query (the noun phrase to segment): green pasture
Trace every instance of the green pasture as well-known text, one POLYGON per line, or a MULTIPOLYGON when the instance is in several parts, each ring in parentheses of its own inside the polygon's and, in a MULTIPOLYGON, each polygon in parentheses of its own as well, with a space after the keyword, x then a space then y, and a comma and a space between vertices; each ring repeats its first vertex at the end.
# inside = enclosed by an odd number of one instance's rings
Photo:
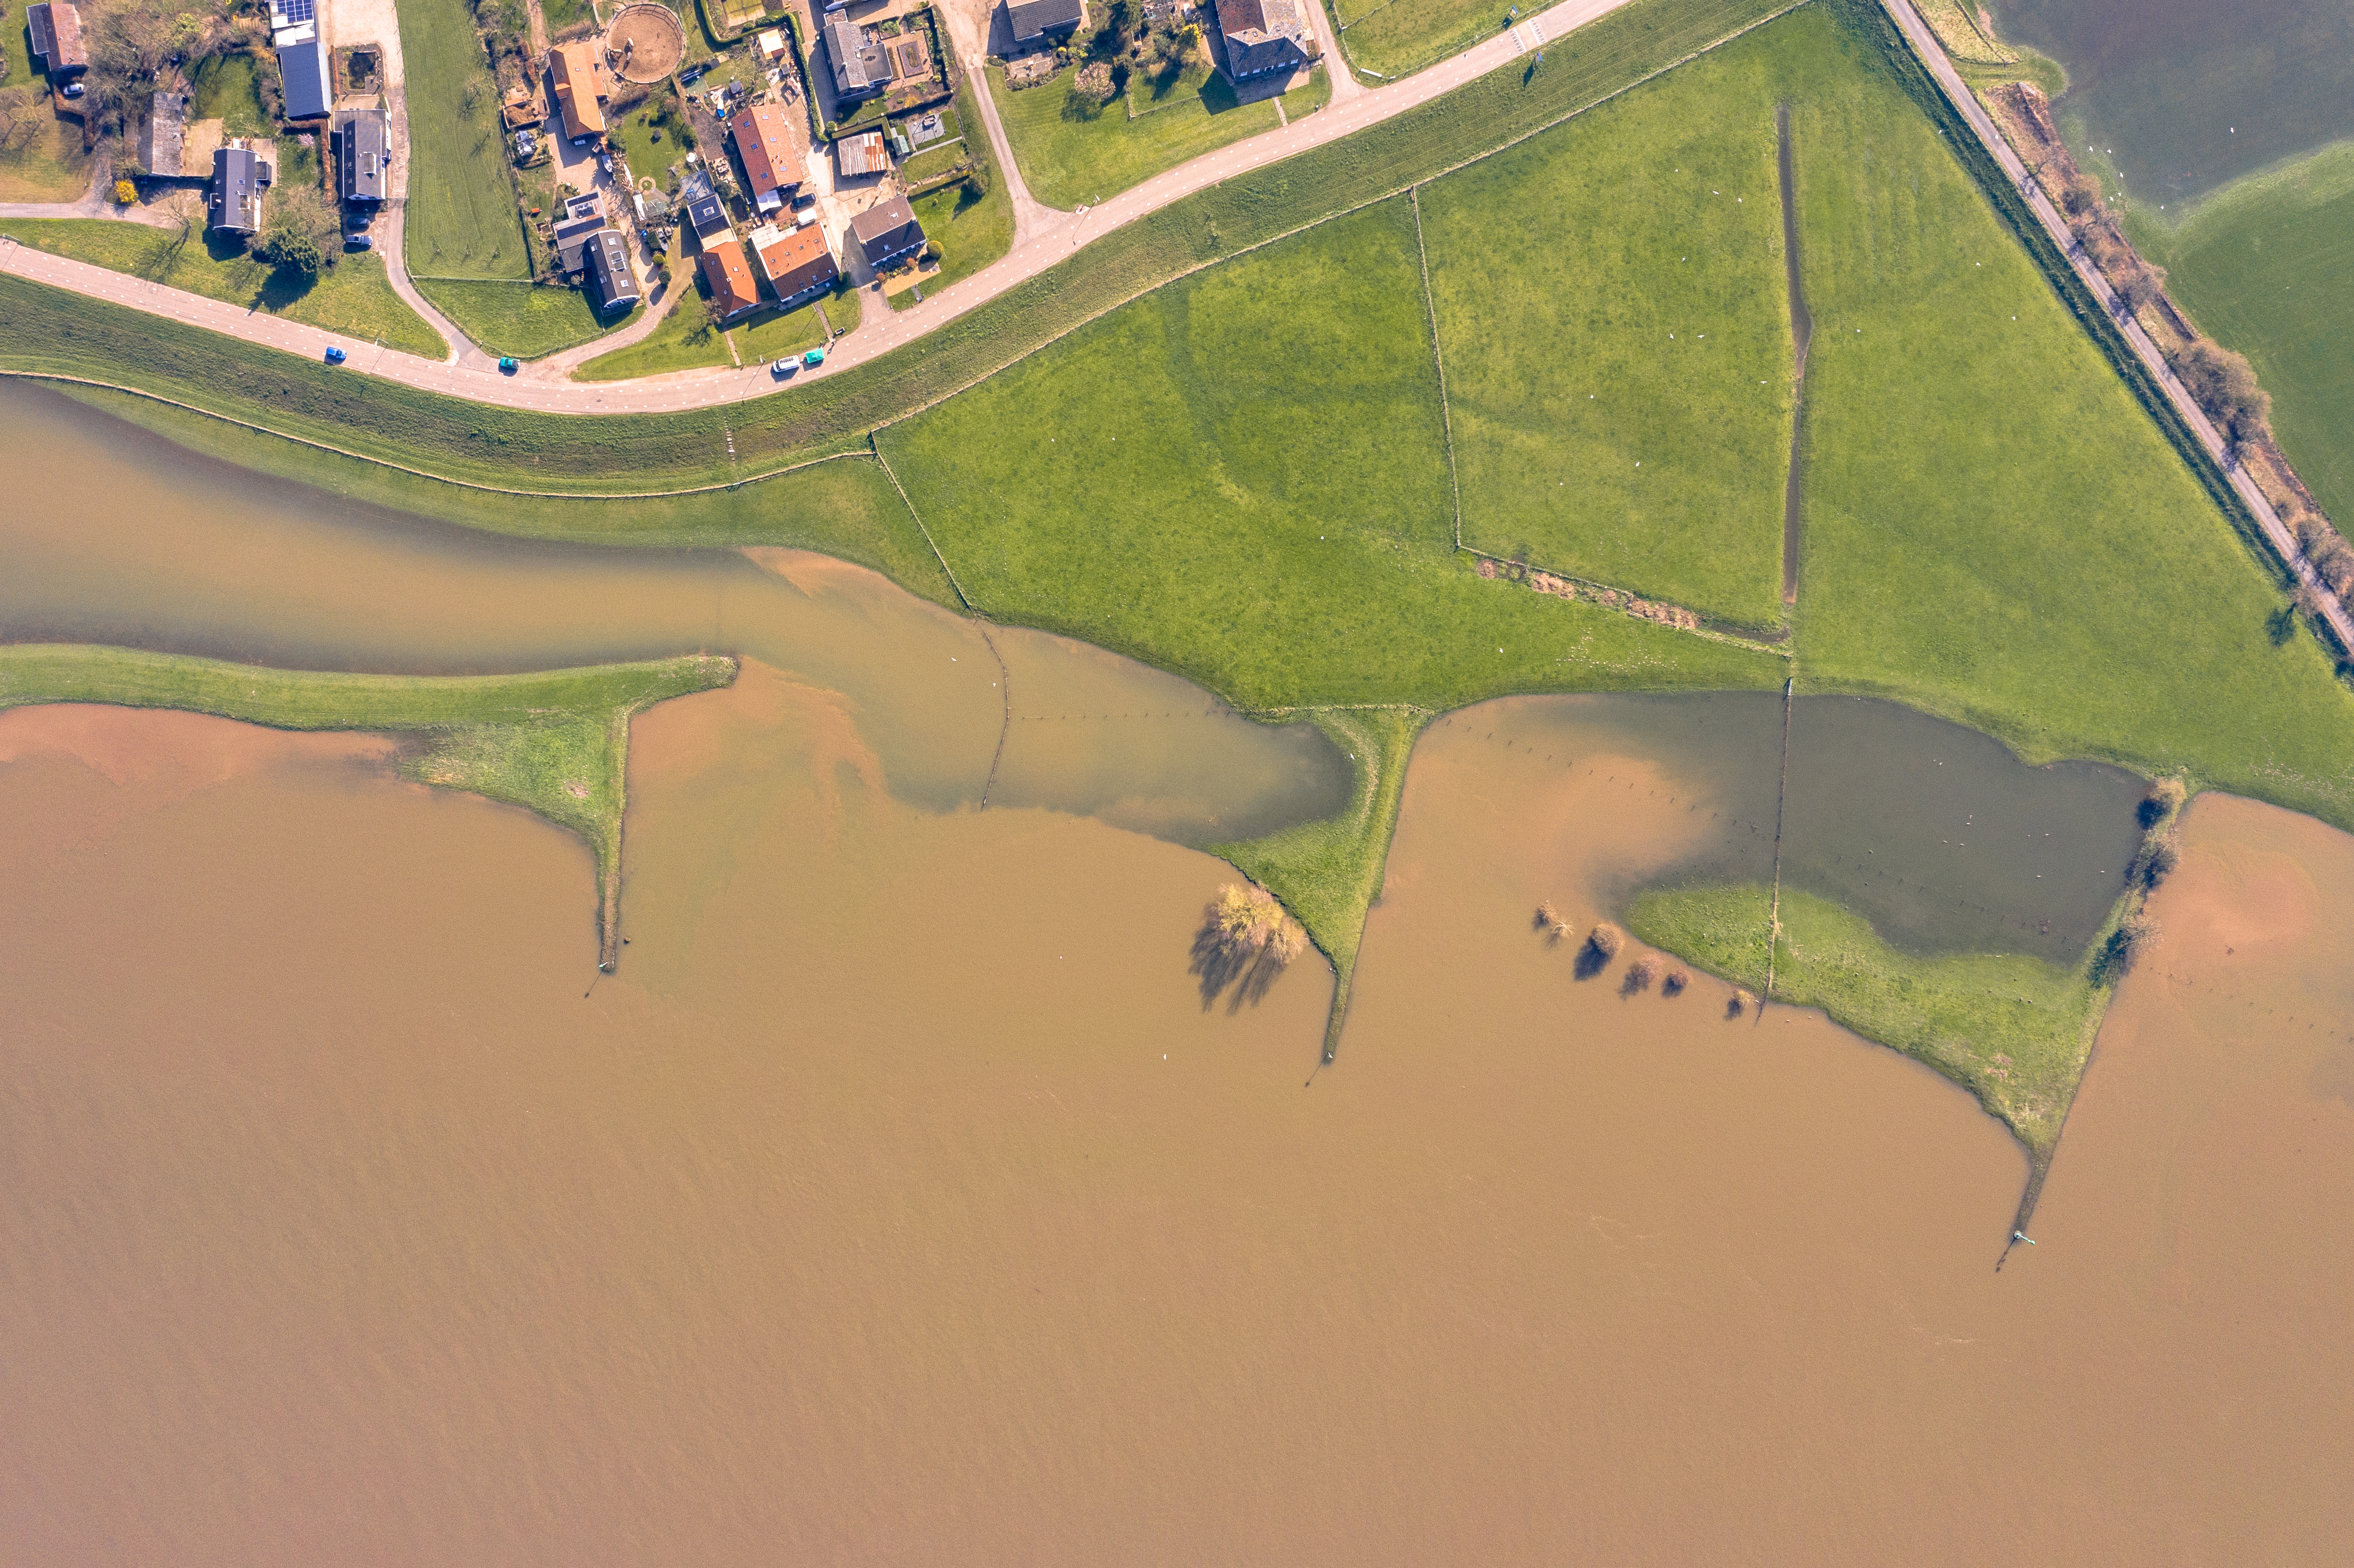
POLYGON ((190 121, 221 119, 224 136, 274 137, 278 129, 270 120, 261 95, 260 74, 266 68, 253 52, 242 51, 212 57, 199 63, 189 82, 193 101, 187 113, 190 121))
POLYGON ((601 322, 582 289, 539 285, 521 281, 461 281, 413 278, 415 287, 485 353, 527 360, 538 358, 589 341, 634 319, 642 305, 601 322))
POLYGON ((1671 600, 1716 618, 1761 626, 1779 623, 1783 493, 1788 458, 1793 366, 1776 164, 1775 101, 1804 75, 1819 37, 1776 24, 1575 120, 1424 187, 1420 201, 1461 487, 1464 542, 1484 550, 1671 600))
MULTIPOLYGON (((525 281, 531 276, 530 260, 497 111, 497 93, 464 0, 401 0, 399 16, 411 144, 409 195, 405 211, 407 263, 411 274, 419 278, 525 281)), ((452 313, 452 320, 479 342, 469 323, 452 313)))
MULTIPOLYGON (((1510 25, 1508 0, 1339 0, 1328 5, 1343 54, 1352 64, 1373 75, 1393 79, 1406 76, 1463 51, 1510 25)), ((1525 18, 1543 10, 1543 0, 1532 0, 1520 7, 1525 18)))
POLYGON ((179 290, 280 315, 436 360, 447 352, 439 335, 392 291, 382 259, 367 253, 348 254, 314 277, 276 270, 255 260, 241 247, 210 240, 199 228, 163 228, 111 219, 0 219, 0 232, 30 248, 87 262, 179 290))
POLYGON ((2273 398, 2273 425, 2284 450, 2323 509, 2344 524, 2354 524, 2354 312, 2349 312, 2345 280, 2354 274, 2354 142, 2346 142, 2230 185, 2186 210, 2137 204, 2132 210, 2132 237, 2146 257, 2169 270, 2168 292, 2208 334, 2248 356, 2273 398))
MULTIPOLYGON (((1130 120, 1118 100, 1090 118, 1076 112, 1067 89, 1073 73, 1066 69, 1043 84, 1018 91, 1007 87, 1002 69, 987 70, 992 96, 1024 183, 1040 203, 1064 209, 1096 204, 1191 159, 1279 125, 1273 100, 1237 105, 1224 75, 1214 74, 1146 113, 1130 120)), ((1309 84, 1281 97, 1285 115, 1295 120, 1330 101, 1331 79, 1320 67, 1309 84)))

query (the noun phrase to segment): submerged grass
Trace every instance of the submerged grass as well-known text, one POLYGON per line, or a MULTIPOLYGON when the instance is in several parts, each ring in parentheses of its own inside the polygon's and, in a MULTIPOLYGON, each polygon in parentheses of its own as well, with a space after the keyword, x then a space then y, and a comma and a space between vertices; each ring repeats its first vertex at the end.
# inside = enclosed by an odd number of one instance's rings
POLYGON ((1335 968, 1335 991, 1321 1059, 1332 1061, 1345 1020, 1356 959, 1368 910, 1379 893, 1400 807, 1406 767, 1415 740, 1431 715, 1411 708, 1318 709, 1307 716, 1352 759, 1356 779, 1349 804, 1339 815, 1240 843, 1212 846, 1212 850, 1278 897, 1335 968))
POLYGON ((629 723, 634 713, 668 698, 731 683, 737 669, 732 658, 703 655, 513 675, 429 677, 281 670, 128 649, 69 644, 0 644, 0 709, 41 704, 91 703, 191 711, 285 729, 382 731, 417 736, 398 765, 404 775, 429 785, 461 789, 524 807, 583 837, 596 856, 600 894, 600 964, 610 967, 618 948, 618 900, 629 723))

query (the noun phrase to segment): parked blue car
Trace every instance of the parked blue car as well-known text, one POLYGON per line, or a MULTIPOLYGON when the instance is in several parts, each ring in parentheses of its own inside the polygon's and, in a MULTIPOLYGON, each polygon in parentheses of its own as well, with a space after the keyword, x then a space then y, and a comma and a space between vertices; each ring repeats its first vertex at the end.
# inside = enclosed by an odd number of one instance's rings
POLYGON ((347 357, 346 351, 341 347, 331 345, 324 350, 324 361, 329 365, 343 365, 347 357))
POLYGON ((372 250, 373 238, 366 233, 346 234, 345 242, 347 250, 363 251, 372 250))

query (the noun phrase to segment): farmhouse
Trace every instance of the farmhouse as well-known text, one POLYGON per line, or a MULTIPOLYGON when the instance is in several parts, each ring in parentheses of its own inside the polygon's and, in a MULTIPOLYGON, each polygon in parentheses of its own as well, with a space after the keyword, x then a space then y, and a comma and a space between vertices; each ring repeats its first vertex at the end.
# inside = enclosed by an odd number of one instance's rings
POLYGON ((25 15, 34 63, 60 89, 88 70, 89 60, 77 7, 66 0, 50 0, 28 6, 25 15))
POLYGON ((697 169, 682 182, 679 199, 685 212, 687 223, 700 241, 707 242, 732 234, 732 224, 706 174, 697 169))
POLYGON ((927 238, 905 196, 895 196, 853 218, 851 234, 870 267, 879 270, 922 249, 927 238))
POLYGON ((1007 0, 1004 8, 1013 42, 1018 51, 1025 53, 1063 44, 1086 20, 1085 0, 1007 0))
POLYGON ((239 143, 219 147, 214 152, 212 181, 208 192, 208 227, 212 231, 249 237, 260 231, 263 195, 272 180, 270 166, 250 148, 239 143))
POLYGON ((755 281, 740 243, 731 238, 705 248, 700 260, 700 268, 719 321, 726 323, 758 308, 761 303, 755 281))
POLYGON ((568 276, 584 272, 589 265, 587 253, 595 237, 608 228, 599 199, 593 192, 574 196, 567 202, 564 215, 554 226, 552 238, 558 260, 558 270, 568 276))
POLYGON ((340 194, 347 203, 378 205, 386 198, 389 157, 388 122, 386 111, 377 108, 350 111, 343 117, 338 135, 338 172, 340 194))
POLYGON ((285 119, 297 120, 323 118, 330 113, 334 99, 328 48, 320 34, 314 0, 270 0, 270 27, 283 88, 285 119))
POLYGON ((591 236, 584 249, 588 290, 599 313, 610 313, 636 303, 641 296, 620 232, 606 227, 591 236))
POLYGON ((1228 76, 1237 81, 1301 68, 1313 59, 1313 33, 1295 0, 1218 0, 1216 10, 1220 30, 1224 36, 1228 76))
POLYGON ((770 225, 756 230, 749 236, 753 253, 777 297, 790 307, 831 287, 840 276, 838 264, 819 224, 811 223, 782 233, 770 225))
POLYGON ((822 28, 823 46, 830 63, 837 101, 845 102, 860 101, 885 90, 890 74, 878 44, 866 41, 863 29, 850 20, 845 10, 832 10, 826 15, 822 28))
POLYGON ((602 102, 610 96, 610 83, 593 43, 583 41, 563 45, 550 50, 547 59, 549 75, 566 135, 576 143, 604 135, 607 126, 602 102))
POLYGON ((865 132, 856 135, 841 138, 834 144, 838 172, 843 178, 861 177, 885 173, 889 167, 888 154, 881 132, 865 132))
POLYGON ((771 102, 756 104, 737 112, 731 122, 733 136, 757 209, 766 214, 779 209, 801 185, 806 175, 808 139, 806 117, 800 110, 771 102))

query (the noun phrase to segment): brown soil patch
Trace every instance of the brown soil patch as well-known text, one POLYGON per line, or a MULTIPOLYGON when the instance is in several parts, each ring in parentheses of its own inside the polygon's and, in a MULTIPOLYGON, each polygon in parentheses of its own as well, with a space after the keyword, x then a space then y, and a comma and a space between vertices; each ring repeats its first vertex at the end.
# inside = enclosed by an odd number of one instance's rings
POLYGON ((606 33, 604 46, 612 71, 622 80, 643 85, 659 81, 673 74, 684 58, 685 34, 678 14, 663 5, 642 3, 625 5, 616 14, 606 33))

